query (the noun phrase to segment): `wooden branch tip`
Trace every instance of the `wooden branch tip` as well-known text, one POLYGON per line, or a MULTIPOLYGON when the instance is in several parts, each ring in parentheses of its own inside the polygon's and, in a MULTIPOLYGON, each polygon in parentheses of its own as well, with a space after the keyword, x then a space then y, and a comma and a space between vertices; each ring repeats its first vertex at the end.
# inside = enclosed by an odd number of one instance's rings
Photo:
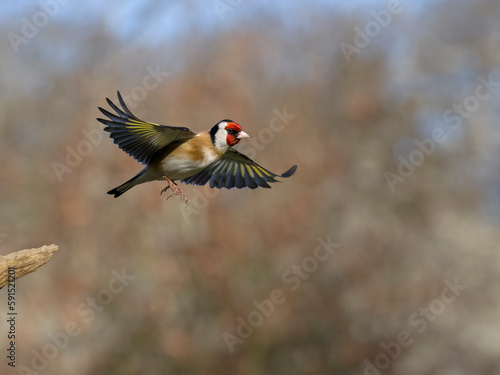
POLYGON ((4 256, 0 256, 0 289, 7 285, 8 281, 9 269, 15 269, 15 278, 19 279, 27 274, 35 271, 50 260, 54 252, 58 250, 58 246, 53 244, 51 245, 46 245, 39 248, 27 249, 11 253, 4 256))

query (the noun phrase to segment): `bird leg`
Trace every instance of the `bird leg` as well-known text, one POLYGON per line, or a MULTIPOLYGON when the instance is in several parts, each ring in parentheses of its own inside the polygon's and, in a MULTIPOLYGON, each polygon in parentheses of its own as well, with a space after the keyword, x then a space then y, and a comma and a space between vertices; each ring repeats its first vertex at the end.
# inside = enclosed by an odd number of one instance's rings
POLYGON ((186 203, 186 207, 189 203, 189 200, 185 191, 173 181, 169 179, 165 176, 162 177, 170 184, 161 191, 160 195, 167 191, 170 188, 172 190, 172 194, 167 197, 167 201, 170 198, 180 195, 181 196, 181 200, 186 203))

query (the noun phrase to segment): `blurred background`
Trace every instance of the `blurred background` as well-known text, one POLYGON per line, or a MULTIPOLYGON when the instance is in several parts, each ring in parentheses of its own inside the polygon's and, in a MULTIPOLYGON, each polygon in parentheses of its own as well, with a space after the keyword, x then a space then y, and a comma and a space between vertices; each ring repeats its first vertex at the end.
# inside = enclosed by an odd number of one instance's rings
MULTIPOLYGON (((54 243, 61 247, 48 264, 17 282, 17 368, 11 369, 2 355, 0 373, 95 374, 500 374, 499 274, 500 158, 500 69, 500 4, 494 0, 458 1, 255 1, 234 0, 169 2, 28 0, 0 5, 0 160, 0 254, 54 243), (116 200, 105 194, 137 173, 143 167, 116 147, 95 119, 107 96, 115 101, 118 89, 138 118, 203 131, 226 117, 237 121, 253 138, 236 147, 277 174, 298 163, 297 174, 270 189, 220 191, 184 185, 192 201, 187 209, 177 197, 166 202, 161 181, 138 186, 116 200)), ((0 347, 8 348, 6 314, 0 322, 0 347)), ((7 289, 0 291, 0 312, 7 311, 7 289)))

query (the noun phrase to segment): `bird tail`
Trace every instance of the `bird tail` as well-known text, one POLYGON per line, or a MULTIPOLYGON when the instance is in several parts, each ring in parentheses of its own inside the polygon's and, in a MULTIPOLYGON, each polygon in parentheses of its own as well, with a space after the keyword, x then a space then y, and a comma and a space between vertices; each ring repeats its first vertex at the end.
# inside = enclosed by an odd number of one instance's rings
POLYGON ((120 196, 133 187, 139 184, 149 181, 150 180, 144 180, 145 170, 146 169, 144 169, 135 176, 126 182, 119 186, 107 192, 107 194, 114 195, 114 199, 120 196))

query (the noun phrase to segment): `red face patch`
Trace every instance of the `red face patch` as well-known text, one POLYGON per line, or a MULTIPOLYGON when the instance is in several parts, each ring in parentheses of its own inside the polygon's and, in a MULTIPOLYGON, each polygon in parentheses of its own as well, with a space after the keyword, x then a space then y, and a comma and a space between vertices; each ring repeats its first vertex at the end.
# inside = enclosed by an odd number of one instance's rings
POLYGON ((231 147, 239 143, 241 141, 235 137, 237 137, 237 136, 242 130, 241 126, 234 122, 228 122, 228 123, 225 128, 227 132, 226 143, 231 147))
POLYGON ((226 130, 231 129, 236 133, 238 133, 243 130, 242 129, 240 125, 234 122, 228 122, 225 128, 226 130))

